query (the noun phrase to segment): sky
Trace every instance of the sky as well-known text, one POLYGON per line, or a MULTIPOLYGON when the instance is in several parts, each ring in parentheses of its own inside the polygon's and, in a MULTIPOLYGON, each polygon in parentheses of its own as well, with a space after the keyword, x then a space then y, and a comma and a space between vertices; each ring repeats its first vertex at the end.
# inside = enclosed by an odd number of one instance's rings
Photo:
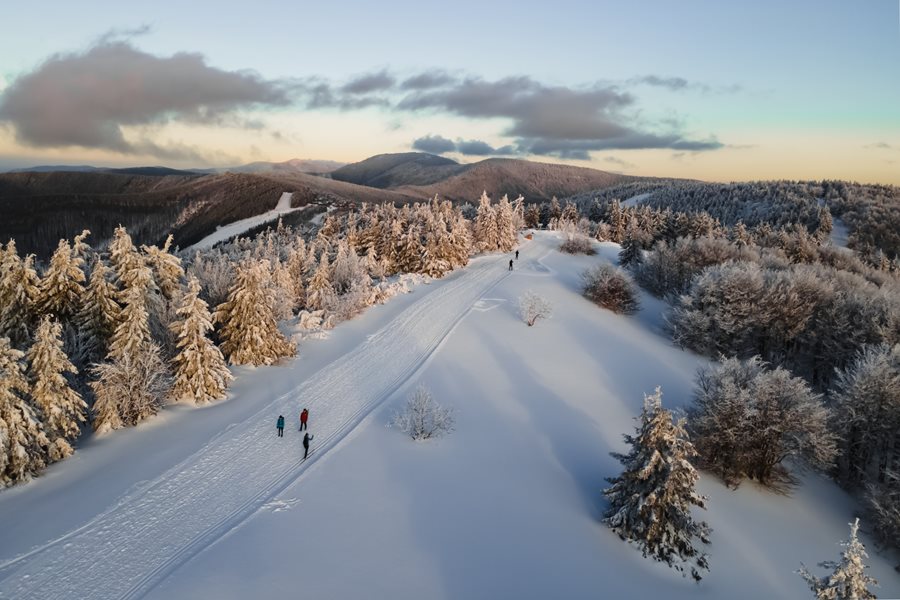
POLYGON ((429 151, 467 163, 494 156, 567 163, 630 174, 724 181, 762 179, 835 179, 900 184, 900 0, 764 0, 729 2, 703 0, 579 1, 389 1, 304 2, 157 1, 143 4, 93 0, 53 1, 20 4, 0 24, 0 170, 42 164, 226 166, 261 160, 322 159, 351 162, 384 152, 429 151))

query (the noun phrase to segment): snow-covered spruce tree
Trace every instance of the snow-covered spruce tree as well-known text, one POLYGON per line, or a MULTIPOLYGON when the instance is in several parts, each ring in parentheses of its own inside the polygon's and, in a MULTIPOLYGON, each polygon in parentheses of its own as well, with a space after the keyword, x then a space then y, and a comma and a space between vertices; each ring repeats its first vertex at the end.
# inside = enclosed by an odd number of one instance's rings
POLYGON ((500 243, 497 226, 497 221, 495 210, 491 205, 490 199, 485 190, 480 199, 475 222, 474 231, 474 243, 479 251, 492 252, 499 250, 500 243))
POLYGON ((537 228, 540 226, 541 212, 539 204, 530 204, 524 211, 524 221, 525 227, 533 228, 537 228))
POLYGON ((867 600, 877 598, 869 589, 870 586, 877 586, 877 581, 864 572, 868 568, 863 561, 868 556, 863 545, 857 537, 859 522, 858 517, 850 526, 850 540, 840 543, 845 549, 841 554, 841 562, 828 561, 820 563, 821 567, 834 570, 829 576, 821 578, 813 575, 803 565, 798 572, 807 583, 815 594, 816 600, 867 600))
POLYGON ((144 260, 135 247, 130 236, 124 227, 120 225, 114 231, 113 238, 109 245, 109 261, 116 277, 117 287, 123 291, 130 283, 130 273, 144 266, 144 260))
POLYGON ((180 258, 172 254, 170 250, 173 240, 173 235, 169 234, 162 248, 155 246, 142 246, 147 265, 151 268, 157 286, 167 301, 176 300, 176 294, 181 290, 181 283, 185 276, 180 258))
POLYGON ((596 304, 611 311, 622 314, 634 314, 638 309, 637 290, 630 276, 625 272, 609 264, 604 263, 587 270, 583 275, 583 295, 596 304))
POLYGON ((417 441, 444 436, 453 430, 455 422, 452 409, 440 405, 433 398, 430 392, 425 386, 420 384, 408 398, 407 403, 403 410, 395 414, 393 421, 393 425, 409 435, 412 439, 417 441))
POLYGON ((549 318, 552 313, 552 306, 549 301, 533 292, 527 291, 524 295, 519 298, 519 314, 523 321, 530 327, 534 325, 537 320, 549 318))
POLYGON ((0 486, 7 486, 29 480, 46 466, 48 458, 46 449, 50 443, 45 434, 42 425, 28 399, 29 388, 23 361, 24 353, 12 347, 8 338, 0 336, 0 486))
POLYGON ((451 263, 454 253, 445 221, 441 215, 430 215, 426 224, 426 239, 421 261, 421 271, 425 274, 435 278, 441 277, 453 268, 451 263))
POLYGON ((393 256, 393 263, 398 272, 415 273, 422 271, 424 249, 421 242, 421 237, 419 226, 414 223, 410 223, 395 245, 393 256))
POLYGON ((505 194, 499 202, 496 209, 496 217, 497 237, 500 251, 509 251, 516 247, 517 239, 513 209, 508 198, 505 194))
POLYGON ((658 387, 653 395, 645 396, 644 405, 635 435, 624 435, 625 441, 631 447, 628 454, 612 453, 624 466, 624 471, 617 477, 606 479, 612 485, 603 492, 611 504, 605 515, 604 522, 623 539, 638 545, 644 556, 650 556, 684 573, 684 564, 693 561, 690 571, 695 580, 701 580, 700 570, 709 570, 707 556, 694 547, 695 539, 708 545, 710 530, 705 522, 693 520, 691 506, 705 507, 705 498, 694 490, 699 475, 689 461, 696 453, 684 429, 684 420, 673 422, 671 412, 661 407, 661 391, 658 387))
POLYGON ((831 395, 834 408, 834 427, 839 436, 838 479, 845 486, 854 487, 872 481, 884 482, 886 473, 900 468, 900 363, 900 345, 877 344, 864 346, 850 365, 838 373, 831 395))
POLYGON ((194 277, 189 277, 187 290, 177 310, 178 320, 172 325, 178 339, 177 346, 178 352, 174 359, 174 384, 172 394, 176 400, 187 399, 196 404, 200 404, 224 398, 227 385, 233 378, 220 351, 208 336, 209 332, 213 329, 212 316, 205 301, 200 296, 200 282, 194 277))
POLYGON ((0 267, 0 336, 10 338, 11 345, 21 348, 26 347, 30 339, 30 329, 36 317, 36 304, 39 297, 39 278, 33 266, 34 256, 29 254, 24 260, 18 256, 14 240, 9 240, 0 267))
POLYGON ((731 358, 698 373, 693 404, 688 410, 688 427, 700 457, 700 463, 718 473, 729 485, 738 485, 742 478, 747 477, 766 485, 792 481, 782 462, 790 459, 793 464, 824 470, 832 465, 836 452, 836 439, 828 426, 829 412, 822 404, 820 396, 812 392, 806 382, 782 368, 769 370, 757 355, 747 361, 731 358))
POLYGON ((81 305, 84 293, 85 274, 79 264, 81 260, 73 256, 72 248, 66 239, 61 239, 50 260, 49 266, 39 284, 38 307, 39 312, 44 315, 52 315, 61 320, 68 320, 77 314, 81 305))
POLYGON ((219 336, 222 341, 221 350, 231 364, 269 365, 284 357, 295 356, 297 347, 282 335, 279 330, 274 316, 273 295, 267 281, 268 275, 265 263, 248 261, 238 267, 235 280, 226 302, 217 307, 214 320, 221 325, 219 336))
POLYGON ((125 357, 133 358, 137 356, 142 349, 152 342, 152 337, 150 331, 147 301, 149 290, 152 284, 152 272, 147 266, 138 265, 126 273, 126 287, 122 295, 124 306, 120 314, 120 318, 110 342, 108 357, 115 360, 125 357))
POLYGON ((306 305, 309 310, 313 311, 322 309, 328 298, 332 290, 331 281, 331 271, 329 263, 328 254, 323 252, 319 261, 318 266, 308 284, 307 291, 306 305))
POLYGON ((112 272, 103 261, 98 258, 93 266, 89 283, 86 289, 81 310, 76 320, 80 335, 84 338, 85 346, 85 359, 90 362, 94 362, 106 355, 110 341, 121 318, 122 309, 116 301, 117 292, 110 280, 112 272))
POLYGON ((172 387, 171 375, 164 362, 158 345, 150 341, 133 355, 129 354, 95 366, 92 372, 95 378, 90 384, 96 397, 92 408, 92 424, 95 431, 101 433, 126 426, 133 426, 159 412, 172 387))
POLYGON ((62 328, 60 323, 45 315, 37 329, 34 343, 26 354, 28 365, 28 373, 31 385, 31 398, 39 410, 46 434, 50 442, 48 450, 50 462, 58 461, 72 454, 73 450, 69 442, 75 440, 80 433, 80 424, 86 420, 87 406, 83 399, 70 385, 66 378, 67 374, 76 375, 77 370, 63 351, 62 328))
POLYGON ((634 232, 630 229, 622 243, 621 250, 618 257, 620 267, 627 268, 633 265, 637 265, 641 263, 643 258, 641 247, 634 232))

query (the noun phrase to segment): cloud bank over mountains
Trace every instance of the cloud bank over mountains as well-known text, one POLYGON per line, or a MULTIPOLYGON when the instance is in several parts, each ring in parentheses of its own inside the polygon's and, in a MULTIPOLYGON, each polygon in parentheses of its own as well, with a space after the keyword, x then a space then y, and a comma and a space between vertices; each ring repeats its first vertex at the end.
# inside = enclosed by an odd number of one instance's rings
POLYGON ((384 69, 360 74, 341 82, 319 77, 267 79, 252 71, 229 71, 210 66, 200 53, 179 53, 164 58, 139 50, 130 41, 103 38, 84 52, 54 55, 30 72, 11 80, 0 94, 0 121, 11 128, 19 144, 41 148, 79 147, 106 150, 128 155, 146 154, 171 159, 202 159, 202 152, 194 147, 159 143, 153 136, 160 127, 170 123, 263 130, 265 126, 257 116, 271 111, 380 110, 391 118, 442 115, 494 124, 494 138, 504 140, 502 145, 452 136, 452 132, 424 136, 410 142, 415 149, 437 154, 454 153, 470 156, 554 156, 565 159, 589 159, 591 152, 609 150, 665 149, 693 152, 709 151, 724 147, 712 134, 699 138, 682 131, 678 123, 651 126, 641 122, 634 87, 657 86, 674 92, 689 91, 710 92, 713 88, 676 77, 642 76, 619 84, 597 83, 581 86, 550 85, 524 75, 490 80, 469 74, 456 74, 437 69, 401 76, 384 69))

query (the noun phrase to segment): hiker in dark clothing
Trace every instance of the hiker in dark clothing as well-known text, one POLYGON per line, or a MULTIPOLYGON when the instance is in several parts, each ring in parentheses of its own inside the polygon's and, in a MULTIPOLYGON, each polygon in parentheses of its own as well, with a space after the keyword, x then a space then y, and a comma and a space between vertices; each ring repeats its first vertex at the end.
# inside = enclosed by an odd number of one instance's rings
POLYGON ((285 418, 280 414, 276 423, 278 437, 283 437, 283 433, 285 422, 285 418))
POLYGON ((307 431, 305 435, 303 440, 304 452, 304 459, 306 459, 308 455, 310 443, 313 438, 313 436, 307 431))
POLYGON ((306 429, 308 430, 307 424, 309 412, 307 408, 304 408, 300 414, 300 431, 306 429))
POLYGON ((510 259, 509 264, 509 271, 512 271, 513 269, 513 261, 514 260, 510 259))
POLYGON ((518 260, 519 256, 519 250, 516 250, 515 253, 515 259, 518 260))

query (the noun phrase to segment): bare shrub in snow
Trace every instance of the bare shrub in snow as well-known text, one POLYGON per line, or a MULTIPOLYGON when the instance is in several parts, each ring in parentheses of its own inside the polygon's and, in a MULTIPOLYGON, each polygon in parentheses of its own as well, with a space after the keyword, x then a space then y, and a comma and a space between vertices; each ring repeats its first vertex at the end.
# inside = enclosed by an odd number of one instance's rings
POLYGON ((552 305, 544 298, 530 291, 529 291, 519 298, 519 313, 524 322, 529 326, 533 326, 537 320, 549 318, 552 313, 552 305))
POLYGON ((575 223, 566 222, 561 228, 565 238, 559 249, 562 252, 573 254, 579 254, 592 255, 596 254, 590 238, 578 229, 575 223))
POLYGON ((638 310, 637 290, 630 276, 623 271, 609 264, 601 264, 586 271, 583 275, 583 296, 602 307, 621 314, 632 314, 638 310))
POLYGON ((172 377, 161 358, 159 348, 154 344, 149 344, 132 354, 128 354, 96 366, 93 370, 96 380, 90 383, 95 395, 95 401, 92 409, 94 430, 99 433, 127 426, 131 426, 158 413, 162 406, 172 387, 172 377))
POLYGON ((877 581, 865 573, 867 567, 863 561, 868 556, 862 543, 858 540, 857 533, 859 522, 858 518, 850 524, 851 534, 849 541, 840 544, 846 548, 842 553, 840 562, 828 561, 820 563, 822 567, 833 570, 832 574, 827 577, 820 578, 813 575, 801 563, 801 568, 798 572, 807 583, 815 594, 816 600, 861 600, 876 599, 875 595, 868 589, 870 585, 877 585, 877 581))
MULTIPOLYGON (((888 471, 885 475, 885 482, 868 485, 863 498, 863 503, 867 511, 868 520, 874 525, 873 534, 880 543, 888 547, 900 548, 900 474, 888 471)), ((896 568, 900 571, 900 565, 896 568)))
POLYGON ((428 390, 424 385, 420 385, 409 397, 403 410, 394 416, 393 425, 409 435, 414 440, 422 440, 444 436, 453 430, 455 422, 452 409, 442 406, 435 401, 428 390))

